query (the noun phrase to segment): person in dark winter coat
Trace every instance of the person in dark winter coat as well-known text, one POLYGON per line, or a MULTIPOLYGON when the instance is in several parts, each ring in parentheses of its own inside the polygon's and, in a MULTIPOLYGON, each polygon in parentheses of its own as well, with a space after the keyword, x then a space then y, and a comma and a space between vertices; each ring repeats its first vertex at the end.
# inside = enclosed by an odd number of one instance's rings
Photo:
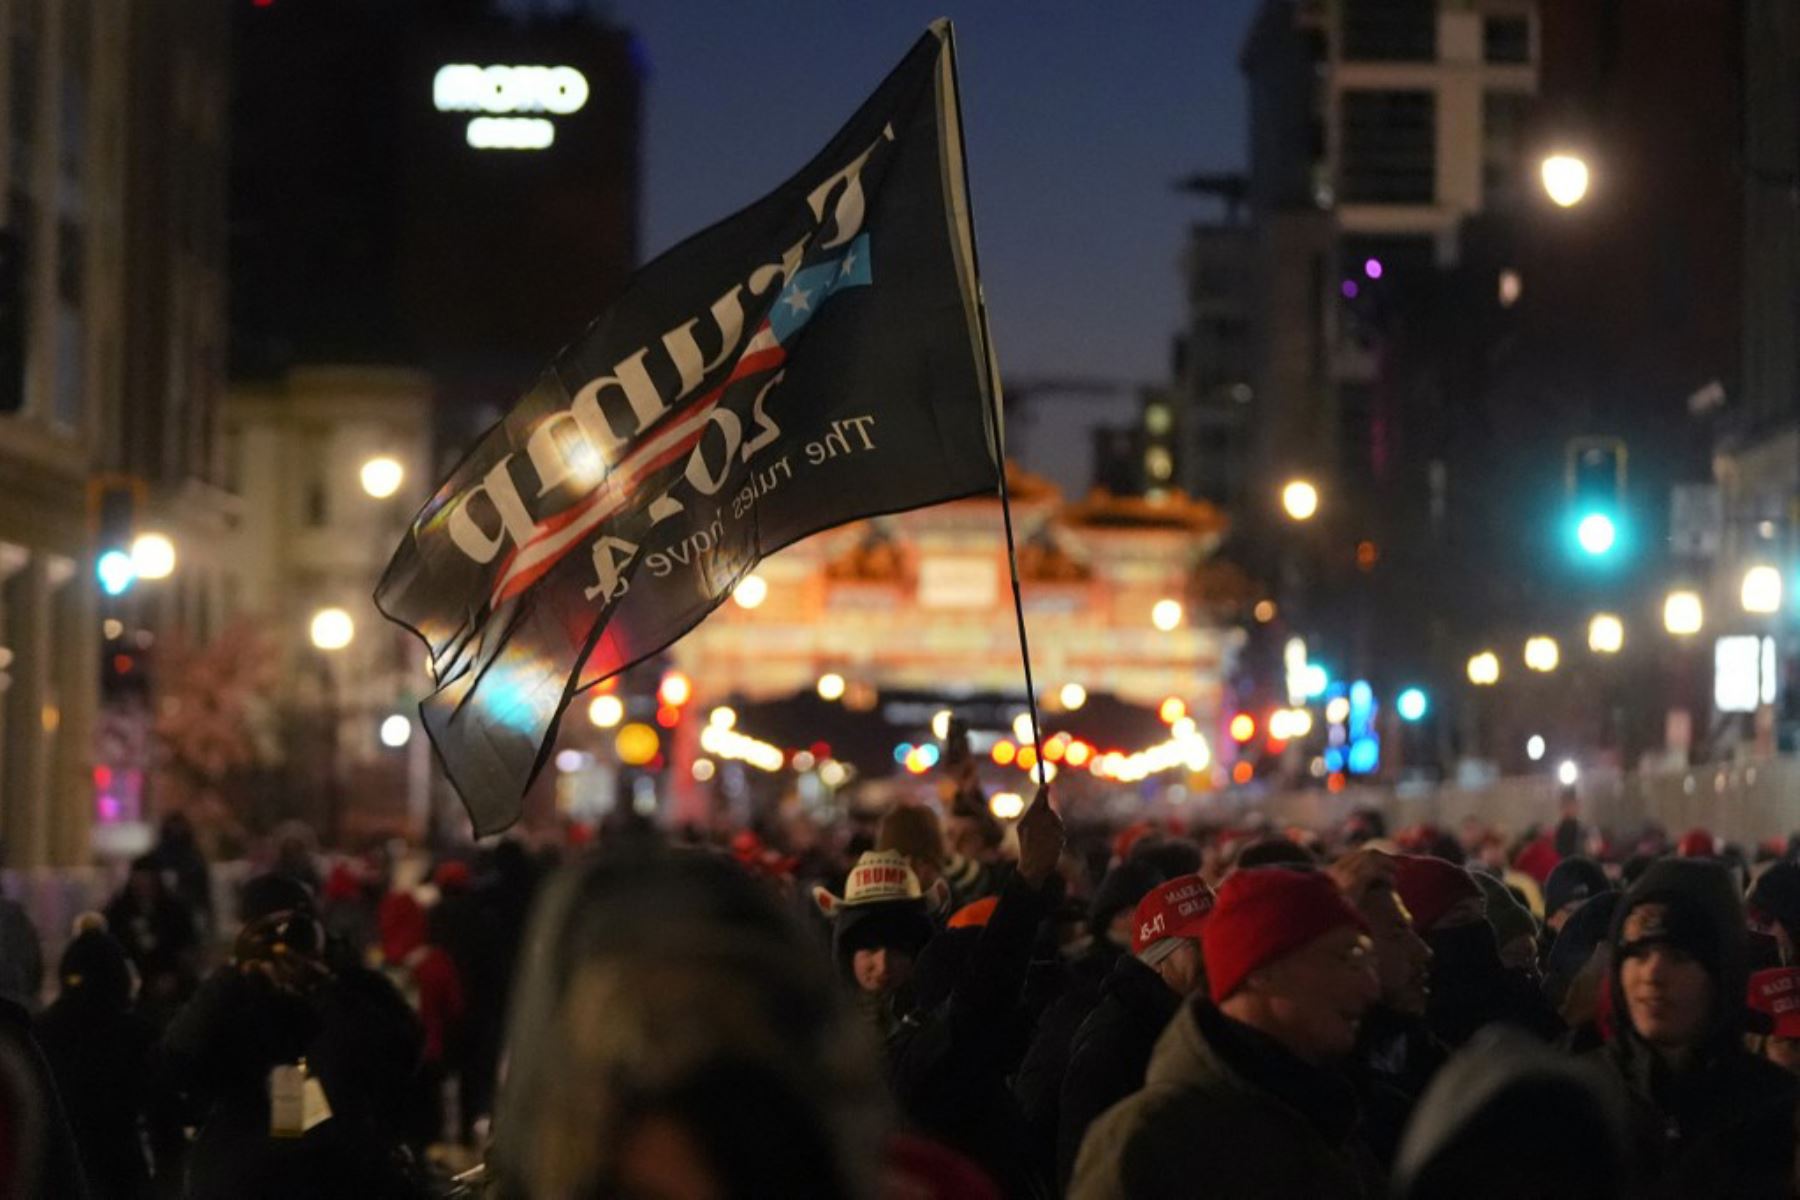
POLYGON ((1024 1115, 1036 1158, 1049 1171, 1058 1160, 1062 1130, 1061 1097, 1075 1035, 1099 1001, 1103 984, 1132 942, 1135 907, 1165 877, 1147 861, 1132 855, 1113 865, 1105 874, 1089 906, 1087 945, 1070 961, 1070 973, 1064 993, 1044 1010, 1035 1027, 1030 1045, 1014 1079, 1013 1090, 1024 1115))
POLYGON ((1354 851, 1333 865, 1328 874, 1369 926, 1380 993, 1377 1002, 1365 1013, 1347 1072, 1359 1094, 1364 1113, 1362 1137, 1383 1165, 1391 1163, 1402 1133, 1424 1089, 1449 1055, 1426 1023, 1432 953, 1419 936, 1394 887, 1399 860, 1375 849, 1354 851))
POLYGON ((1600 865, 1585 857, 1566 857, 1552 869, 1543 886, 1545 927, 1548 934, 1554 935, 1584 902, 1611 890, 1611 885, 1600 865))
POLYGON ((60 995, 36 1020, 36 1033, 53 1075, 82 1160, 92 1197, 123 1200, 150 1195, 152 1172, 144 1147, 143 1120, 151 1099, 147 1066, 156 1033, 133 1009, 136 985, 124 948, 105 930, 93 927, 77 935, 64 950, 59 969, 60 995))
POLYGON ((1199 937, 1216 900, 1213 891, 1198 874, 1189 874, 1155 887, 1136 908, 1131 956, 1121 956, 1101 989, 1100 1000, 1074 1037, 1061 1095, 1057 1170, 1059 1189, 1065 1188, 1086 1130, 1100 1114, 1141 1087, 1155 1044, 1184 999, 1206 985, 1199 937))
POLYGON ((1606 1016, 1601 1007, 1610 965, 1609 933, 1621 896, 1615 891, 1594 898, 1575 913, 1556 936, 1548 956, 1544 993, 1571 1032, 1565 1049, 1582 1054, 1597 1048, 1605 1039, 1602 1025, 1606 1016))
POLYGON ((1430 996, 1425 1016, 1433 1034, 1449 1048, 1460 1047, 1480 1029, 1493 1022, 1509 1023, 1548 1041, 1562 1035, 1564 1028, 1529 976, 1519 970, 1508 970, 1500 959, 1494 930, 1485 917, 1485 898, 1466 869, 1433 857, 1399 856, 1394 884, 1418 932, 1432 952, 1430 996))
POLYGON ((187 1200, 236 1200, 241 1197, 294 1198, 339 1195, 379 1198, 415 1196, 418 1188, 403 1156, 400 1126, 409 1086, 418 1069, 421 1039, 418 1023, 394 988, 375 971, 327 966, 323 931, 309 910, 274 912, 249 923, 239 936, 232 962, 211 975, 165 1033, 158 1052, 163 1076, 183 1097, 199 1133, 188 1154, 187 1200), (271 1095, 276 1067, 294 1068, 303 1062, 328 1116, 294 1136, 274 1136, 271 1095))
POLYGON ((192 991, 198 971, 198 934, 192 912, 166 887, 158 860, 148 854, 133 861, 126 886, 104 910, 108 928, 126 949, 140 976, 143 992, 141 1005, 152 1020, 163 1024, 192 991))
POLYGON ((913 1127, 968 1156, 993 1178, 1007 1197, 1047 1196, 1049 1183, 1030 1147, 1023 1117, 1006 1082, 1024 1051, 1030 1025, 1020 1018, 1027 969, 1039 924, 1051 913, 1056 889, 1049 886, 1063 847, 1062 822, 1049 804, 1047 791, 1041 791, 1018 824, 1019 861, 984 927, 945 931, 921 954, 914 994, 917 1003, 885 1045, 889 1079, 903 1115, 913 1127))
POLYGON ((1535 978, 1538 974, 1541 927, 1531 911, 1504 882, 1494 876, 1478 870, 1469 872, 1483 893, 1485 918, 1494 931, 1497 948, 1503 965, 1509 969, 1522 971, 1535 978))
POLYGON ((214 923, 210 870, 196 838, 192 824, 184 812, 176 811, 165 816, 161 824, 158 843, 151 853, 162 871, 173 883, 173 892, 189 909, 202 931, 212 930, 214 923))
POLYGON ((1760 1016, 1763 1027, 1751 1040, 1752 1049, 1774 1064, 1800 1077, 1800 967, 1779 967, 1760 971, 1751 976, 1747 1000, 1750 1010, 1760 1016))
POLYGON ((1796 946, 1800 946, 1800 862, 1784 859, 1772 863, 1756 877, 1749 890, 1746 902, 1751 927, 1774 937, 1779 944, 1781 961, 1785 964, 1796 964, 1796 946))
POLYGON ((429 914, 430 938, 450 955, 462 988, 467 1015, 460 1052, 451 1063, 459 1075, 463 1131, 466 1137, 477 1118, 491 1113, 494 1082, 502 1037, 508 980, 499 970, 505 955, 499 943, 499 925, 494 913, 472 889, 472 875, 466 863, 452 860, 438 865, 433 877, 441 897, 429 914))
POLYGON ((1633 1154, 1649 1184, 1648 1196, 1690 1199, 1791 1196, 1795 1190, 1795 1126, 1800 1080, 1745 1048, 1748 936, 1743 906, 1728 872, 1716 862, 1691 857, 1652 864, 1619 904, 1610 938, 1615 1035, 1596 1055, 1630 1092, 1633 1154))
POLYGON ((1068 1196, 1073 1200, 1185 1200, 1198 1195, 1225 1200, 1372 1200, 1386 1190, 1379 1167, 1355 1134, 1360 1111, 1353 1087, 1333 1068, 1353 1051, 1360 1019, 1379 994, 1365 923, 1324 873, 1271 867, 1237 872, 1224 881, 1202 937, 1210 1000, 1198 994, 1185 1002, 1155 1047, 1144 1089, 1107 1111, 1089 1130, 1078 1157, 1068 1196))
POLYGON ((418 1017, 423 1034, 420 1070, 408 1108, 407 1130, 413 1146, 421 1148, 438 1139, 444 1128, 443 1084, 462 1051, 466 1004, 461 978, 451 957, 429 939, 428 918, 423 906, 408 892, 389 892, 379 904, 379 918, 384 971, 418 1017))
POLYGON ((833 926, 833 956, 839 973, 860 1011, 880 1038, 887 1038, 911 1004, 909 991, 914 965, 935 932, 919 882, 902 855, 895 852, 869 851, 863 854, 847 877, 844 897, 838 897, 822 886, 814 887, 813 898, 833 926))
POLYGON ((1591 1064, 1569 1059, 1516 1030, 1498 1027, 1478 1036, 1444 1068, 1427 1092, 1402 1144, 1394 1172, 1394 1200, 1517 1200, 1522 1197, 1568 1200, 1623 1200, 1636 1194, 1627 1151, 1619 1087, 1591 1064))
POLYGON ((48 1063, 34 1033, 30 1016, 22 1006, 0 996, 0 1195, 8 1198, 65 1197, 82 1200, 89 1196, 80 1157, 48 1063))
POLYGON ((29 915, 20 904, 0 893, 0 997, 12 1001, 28 1010, 36 1007, 44 969, 42 947, 35 927, 29 915))

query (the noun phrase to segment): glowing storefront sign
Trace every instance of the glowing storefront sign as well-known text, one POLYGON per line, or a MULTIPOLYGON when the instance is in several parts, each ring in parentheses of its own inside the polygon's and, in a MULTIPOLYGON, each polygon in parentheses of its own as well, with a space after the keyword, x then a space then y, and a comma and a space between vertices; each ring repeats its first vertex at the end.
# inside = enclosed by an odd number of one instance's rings
POLYGON ((448 64, 438 69, 433 82, 434 107, 440 112, 485 114, 473 117, 466 126, 466 142, 474 149, 541 150, 554 144, 555 126, 547 116, 517 116, 521 114, 569 115, 585 107, 591 93, 588 81, 580 71, 568 66, 480 65, 448 64))

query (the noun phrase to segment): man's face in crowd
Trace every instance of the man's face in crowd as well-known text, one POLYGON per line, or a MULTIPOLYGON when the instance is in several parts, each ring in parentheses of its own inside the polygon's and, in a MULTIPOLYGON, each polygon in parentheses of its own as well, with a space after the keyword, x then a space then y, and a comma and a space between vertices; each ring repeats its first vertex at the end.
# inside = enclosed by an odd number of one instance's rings
POLYGON ((874 947, 854 950, 852 963, 853 973, 860 990, 868 993, 883 994, 893 991, 909 981, 913 965, 913 956, 895 947, 874 947))
POLYGON ((1166 984, 1178 995, 1185 997, 1191 995, 1205 985, 1206 979, 1199 941, 1190 938, 1181 940, 1179 947, 1158 963, 1156 968, 1166 984))
POLYGON ((1265 1029, 1299 1058, 1315 1064, 1342 1058, 1353 1050, 1361 1017, 1381 992, 1373 961, 1372 942, 1360 930, 1347 926, 1332 930, 1256 973, 1263 977, 1258 988, 1266 1000, 1272 1027, 1265 1029))
POLYGON ((1800 1075, 1800 1037, 1769 1036, 1764 1040, 1763 1054, 1770 1061, 1795 1075, 1800 1075))
MULTIPOLYGON (((1633 1027, 1649 1044, 1664 1050, 1686 1050, 1699 1043, 1707 1027, 1713 1003, 1713 983, 1704 966, 1682 947, 1657 942, 1641 948, 1625 957, 1620 966, 1620 981, 1633 1027)), ((1666 924, 1666 905, 1646 904, 1633 909, 1623 925, 1622 940, 1627 946, 1666 924)))
POLYGON ((984 860, 986 848, 983 840, 981 824, 975 818, 952 816, 946 820, 946 839, 953 854, 973 860, 984 860))
POLYGON ((1415 1017, 1424 1013, 1429 993, 1429 973, 1431 951, 1415 931, 1395 892, 1385 887, 1374 887, 1367 892, 1360 907, 1361 913, 1370 926, 1373 942, 1373 960, 1380 987, 1380 1000, 1388 1009, 1415 1017))

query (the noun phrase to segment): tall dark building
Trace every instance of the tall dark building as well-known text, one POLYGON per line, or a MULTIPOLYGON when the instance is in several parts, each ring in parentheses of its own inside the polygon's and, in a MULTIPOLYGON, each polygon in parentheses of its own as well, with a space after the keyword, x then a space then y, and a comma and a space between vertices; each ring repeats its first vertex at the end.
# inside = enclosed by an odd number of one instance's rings
MULTIPOLYGON (((234 12, 236 60, 232 213, 234 367, 239 377, 267 377, 295 364, 380 363, 424 366, 454 395, 478 377, 522 391, 535 371, 616 296, 636 259, 642 56, 634 36, 595 17, 572 12, 508 15, 500 5, 400 0, 239 0, 234 12)), ((511 395, 482 397, 501 406, 511 395)))

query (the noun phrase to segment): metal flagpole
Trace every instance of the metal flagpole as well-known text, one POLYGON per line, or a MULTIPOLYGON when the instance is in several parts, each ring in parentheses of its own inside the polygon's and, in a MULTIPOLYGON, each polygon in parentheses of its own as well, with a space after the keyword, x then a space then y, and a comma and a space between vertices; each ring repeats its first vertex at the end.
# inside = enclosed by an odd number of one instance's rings
POLYGON ((985 297, 981 288, 972 217, 966 199, 967 177, 966 144, 961 134, 962 120, 960 89, 957 85, 953 26, 944 21, 948 79, 952 99, 954 127, 946 132, 954 141, 963 194, 952 198, 952 202, 962 201, 960 213, 975 293, 974 298, 979 334, 989 376, 990 419, 998 474, 998 493, 1001 500, 1009 573, 1031 724, 1036 774, 1040 788, 1047 783, 1036 691, 1033 678, 1018 567, 1006 469, 1001 382, 989 328, 985 297))

